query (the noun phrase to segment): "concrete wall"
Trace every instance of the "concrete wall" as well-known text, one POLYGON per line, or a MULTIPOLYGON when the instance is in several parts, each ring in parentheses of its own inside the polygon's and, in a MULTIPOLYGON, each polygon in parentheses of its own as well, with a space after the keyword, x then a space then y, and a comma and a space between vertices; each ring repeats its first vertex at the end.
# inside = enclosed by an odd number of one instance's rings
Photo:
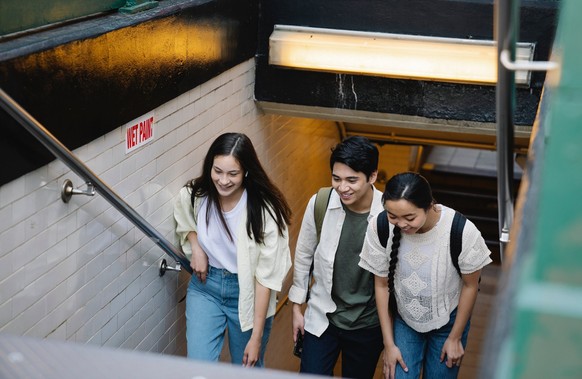
MULTIPOLYGON (((178 303, 185 293, 189 275, 169 272, 162 278, 157 275, 162 257, 173 263, 159 248, 126 220, 98 194, 94 197, 74 196, 67 205, 60 200, 60 189, 65 179, 71 179, 76 187, 84 187, 82 181, 60 161, 53 162, 0 187, 0 332, 43 338, 52 338, 96 345, 173 354, 185 354, 184 303, 178 303)), ((199 174, 202 160, 210 143, 218 134, 228 131, 242 131, 250 136, 267 171, 284 192, 294 211, 294 218, 291 230, 293 248, 305 204, 316 189, 329 183, 328 153, 340 138, 333 122, 261 114, 253 102, 254 60, 249 60, 153 110, 155 121, 155 138, 153 142, 126 155, 124 125, 73 152, 156 228, 175 243, 172 214, 172 200, 183 184, 199 174)))

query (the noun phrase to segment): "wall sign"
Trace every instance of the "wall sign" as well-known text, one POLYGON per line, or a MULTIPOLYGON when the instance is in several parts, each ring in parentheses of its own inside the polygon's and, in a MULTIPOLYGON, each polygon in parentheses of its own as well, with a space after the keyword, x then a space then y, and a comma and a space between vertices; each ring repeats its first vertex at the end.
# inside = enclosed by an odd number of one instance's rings
POLYGON ((126 124, 125 129, 125 150, 126 154, 150 142, 154 139, 154 116, 153 111, 126 124))

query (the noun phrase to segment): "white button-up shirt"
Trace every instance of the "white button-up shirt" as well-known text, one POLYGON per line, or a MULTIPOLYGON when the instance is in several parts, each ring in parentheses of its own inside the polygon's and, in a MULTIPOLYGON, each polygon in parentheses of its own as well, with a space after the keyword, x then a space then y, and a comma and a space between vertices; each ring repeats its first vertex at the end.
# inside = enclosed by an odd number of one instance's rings
MULTIPOLYGON (((293 284, 289 292, 289 298, 293 303, 302 304, 306 299, 311 263, 314 262, 313 276, 315 280, 311 290, 310 296, 305 314, 305 322, 304 329, 310 333, 319 337, 327 328, 329 324, 327 314, 335 311, 337 307, 332 298, 331 293, 332 289, 334 261, 340 238, 345 217, 345 213, 339 196, 336 191, 332 190, 321 231, 320 241, 318 245, 314 215, 315 195, 309 200, 303 219, 295 250, 293 284)), ((383 210, 382 193, 375 188, 368 221, 383 210)))

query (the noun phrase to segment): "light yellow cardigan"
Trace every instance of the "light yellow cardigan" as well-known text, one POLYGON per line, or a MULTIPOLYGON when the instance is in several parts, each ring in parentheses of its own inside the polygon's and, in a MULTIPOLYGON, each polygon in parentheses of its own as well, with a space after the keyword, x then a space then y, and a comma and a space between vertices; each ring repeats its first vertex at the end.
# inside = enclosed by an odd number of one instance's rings
MULTIPOLYGON (((282 237, 279 233, 276 222, 265 209, 263 213, 264 225, 264 243, 258 244, 249 237, 246 230, 247 212, 245 208, 236 231, 237 241, 236 245, 239 289, 239 318, 242 331, 250 330, 253 326, 254 312, 255 280, 265 287, 272 289, 267 312, 267 317, 274 316, 276 309, 276 292, 280 291, 284 280, 291 267, 291 262, 287 228, 282 237)), ((174 203, 174 217, 177 223, 176 230, 183 251, 190 260, 192 252, 190 244, 187 238, 187 234, 192 231, 197 232, 197 215, 203 198, 196 198, 193 208, 191 200, 191 190, 187 187, 183 187, 174 203)))

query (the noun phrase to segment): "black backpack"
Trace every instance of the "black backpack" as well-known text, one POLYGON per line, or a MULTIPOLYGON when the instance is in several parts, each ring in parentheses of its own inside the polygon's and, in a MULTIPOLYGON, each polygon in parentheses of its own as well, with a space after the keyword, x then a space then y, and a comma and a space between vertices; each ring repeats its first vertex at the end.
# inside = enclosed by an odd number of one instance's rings
MULTIPOLYGON (((450 251, 452 262, 460 277, 461 273, 458 260, 462 249, 462 239, 463 229, 467 219, 464 215, 459 212, 455 211, 455 214, 451 228, 450 239, 450 251)), ((387 217, 387 211, 385 210, 379 214, 377 218, 377 225, 378 235, 380 242, 384 248, 386 247, 389 234, 389 223, 387 217)))

